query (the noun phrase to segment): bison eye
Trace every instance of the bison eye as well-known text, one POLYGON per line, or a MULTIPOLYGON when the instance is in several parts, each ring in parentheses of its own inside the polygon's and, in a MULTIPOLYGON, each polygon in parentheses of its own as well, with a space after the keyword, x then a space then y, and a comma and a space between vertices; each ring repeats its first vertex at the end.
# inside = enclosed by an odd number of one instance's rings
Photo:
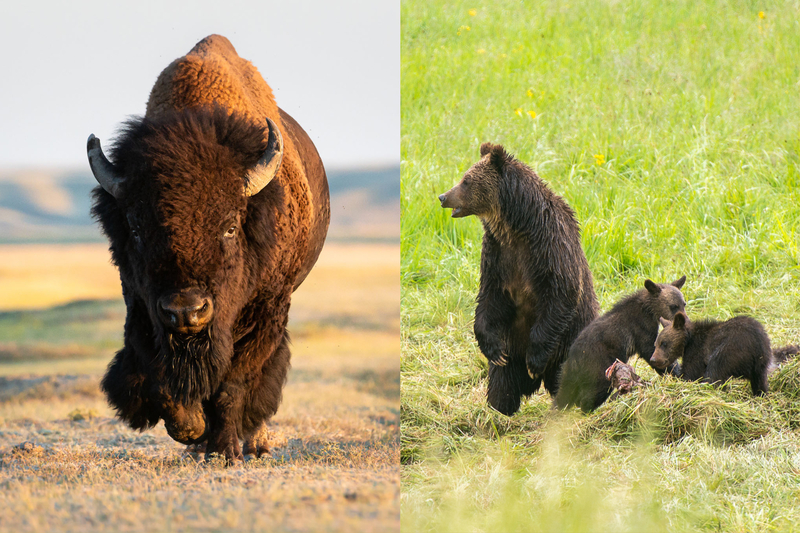
POLYGON ((132 227, 131 230, 131 235, 138 243, 141 239, 140 234, 138 228, 139 227, 132 227))
POLYGON ((234 226, 229 227, 225 233, 224 232, 224 237, 227 238, 231 238, 235 236, 236 234, 237 229, 236 225, 232 225, 234 226))

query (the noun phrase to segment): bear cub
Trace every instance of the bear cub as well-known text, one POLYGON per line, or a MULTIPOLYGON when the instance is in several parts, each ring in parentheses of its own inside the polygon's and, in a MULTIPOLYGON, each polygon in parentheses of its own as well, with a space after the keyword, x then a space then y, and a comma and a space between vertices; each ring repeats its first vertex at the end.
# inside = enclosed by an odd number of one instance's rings
POLYGON ((552 192, 533 170, 506 152, 503 146, 484 143, 480 148, 481 159, 470 168, 456 186, 439 197, 442 208, 452 208, 452 218, 478 216, 484 229, 474 333, 481 351, 489 361, 488 402, 497 411, 510 416, 519 409, 522 398, 536 392, 542 382, 551 396, 557 393, 559 370, 570 346, 581 330, 598 315, 598 306, 591 273, 581 245, 579 225, 573 211, 561 197, 552 192))
POLYGON ((660 320, 664 328, 657 337, 651 363, 656 368, 665 369, 682 357, 682 365, 675 368, 674 375, 689 381, 701 380, 707 383, 721 383, 730 378, 737 377, 749 380, 753 394, 759 396, 768 392, 768 376, 776 362, 781 362, 797 352, 798 346, 787 346, 772 352, 769 338, 761 323, 749 316, 738 316, 723 322, 711 319, 693 322, 682 312, 676 314, 673 320, 660 320))
POLYGON ((611 384, 604 373, 618 359, 625 364, 636 353, 660 373, 664 373, 664 368, 656 368, 650 360, 658 334, 659 318, 671 318, 685 309, 685 300, 680 290, 687 278, 683 276, 670 284, 657 284, 648 279, 645 283, 645 288, 623 298, 612 309, 590 324, 582 331, 569 350, 569 355, 562 369, 559 391, 556 397, 556 406, 562 409, 574 405, 587 412, 597 409, 611 394, 611 384))

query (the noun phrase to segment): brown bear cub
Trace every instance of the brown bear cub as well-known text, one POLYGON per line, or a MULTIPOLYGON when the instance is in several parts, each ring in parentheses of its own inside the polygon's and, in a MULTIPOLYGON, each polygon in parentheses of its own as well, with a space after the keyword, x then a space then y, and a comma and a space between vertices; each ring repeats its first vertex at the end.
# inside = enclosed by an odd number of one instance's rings
POLYGON ((538 390, 542 382, 552 396, 557 392, 559 370, 572 342, 581 330, 597 316, 598 306, 591 273, 581 246, 579 225, 573 211, 561 197, 552 192, 533 170, 507 153, 502 146, 484 142, 480 149, 482 158, 469 169, 457 185, 439 197, 443 208, 453 208, 452 217, 478 216, 484 228, 481 262, 481 274, 474 325, 474 333, 480 349, 489 361, 488 403, 498 411, 509 416, 518 410, 522 399, 538 390))
POLYGON ((663 368, 656 368, 650 360, 658 334, 659 318, 671 318, 685 309, 685 300, 680 290, 687 279, 683 276, 670 284, 657 284, 647 279, 644 288, 622 299, 609 311, 590 324, 582 331, 569 350, 569 355, 562 368, 561 379, 555 404, 560 408, 576 405, 586 412, 596 409, 607 399, 611 392, 611 383, 605 376, 606 370, 618 359, 624 363, 634 354, 647 361, 660 373, 666 372, 663 368))
POLYGON ((663 330, 657 337, 651 363, 655 368, 667 368, 682 357, 682 365, 675 367, 674 375, 690 381, 701 380, 707 383, 719 383, 734 377, 744 378, 750 381, 753 394, 759 396, 768 392, 768 376, 776 362, 781 362, 798 351, 798 346, 787 346, 772 352, 769 337, 760 322, 748 316, 738 316, 723 322, 710 319, 693 322, 683 313, 677 313, 672 321, 662 319, 663 330))

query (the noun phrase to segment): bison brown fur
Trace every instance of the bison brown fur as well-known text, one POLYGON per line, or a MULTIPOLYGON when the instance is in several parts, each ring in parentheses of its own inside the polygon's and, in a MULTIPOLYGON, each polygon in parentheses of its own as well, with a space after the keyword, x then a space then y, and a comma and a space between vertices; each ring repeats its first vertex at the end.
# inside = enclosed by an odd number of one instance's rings
POLYGON ((101 386, 120 417, 137 430, 151 427, 163 418, 170 437, 187 444, 204 444, 208 453, 221 453, 229 460, 241 458, 240 439, 244 440, 248 451, 259 454, 266 451, 265 423, 277 410, 290 364, 289 339, 286 327, 291 296, 316 262, 326 235, 330 211, 325 171, 313 144, 301 127, 275 104, 270 88, 252 65, 240 58, 225 37, 209 36, 163 71, 152 92, 145 117, 127 122, 106 158, 93 135, 88 146, 90 165, 101 186, 95 189, 93 212, 110 242, 111 257, 119 270, 127 312, 123 348, 115 355, 101 386))

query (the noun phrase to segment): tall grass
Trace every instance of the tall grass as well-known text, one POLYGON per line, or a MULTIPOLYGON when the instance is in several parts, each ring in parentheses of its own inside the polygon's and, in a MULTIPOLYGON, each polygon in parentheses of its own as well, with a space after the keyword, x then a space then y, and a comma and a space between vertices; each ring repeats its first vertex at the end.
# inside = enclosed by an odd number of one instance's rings
POLYGON ((402 1, 402 345, 403 521, 417 529, 451 530, 654 529, 791 529, 800 461, 794 388, 800 367, 789 365, 772 379, 774 392, 765 400, 750 398, 741 382, 722 390, 660 380, 642 397, 621 398, 589 417, 551 413, 547 396, 536 395, 510 420, 490 410, 485 403, 486 364, 471 335, 483 229, 475 218, 452 220, 435 197, 450 188, 477 158, 481 141, 498 142, 530 166, 575 209, 582 226, 582 240, 603 309, 650 278, 662 282, 685 274, 689 316, 728 317, 746 312, 763 322, 776 345, 800 340, 800 2, 691 2, 545 1, 451 2, 402 1), (544 460, 550 442, 559 442, 559 461, 544 460), (786 455, 773 461, 765 450, 780 450, 786 455))

